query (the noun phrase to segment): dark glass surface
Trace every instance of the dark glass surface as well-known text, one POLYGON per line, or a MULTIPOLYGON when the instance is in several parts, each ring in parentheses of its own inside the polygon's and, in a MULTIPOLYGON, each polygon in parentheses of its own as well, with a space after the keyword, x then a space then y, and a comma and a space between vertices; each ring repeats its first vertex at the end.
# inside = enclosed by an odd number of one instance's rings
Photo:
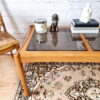
POLYGON ((59 29, 59 30, 58 32, 54 32, 50 33, 52 32, 47 32, 47 34, 42 35, 44 36, 39 36, 39 38, 36 32, 32 37, 27 49, 29 51, 77 51, 84 50, 86 49, 82 47, 81 42, 82 41, 76 41, 72 40, 71 34, 70 33, 70 29, 59 29), (38 40, 37 42, 37 36, 38 38, 39 39, 44 40, 41 44, 38 40))
POLYGON ((95 40, 89 40, 89 42, 94 51, 100 51, 100 33, 99 33, 95 40))

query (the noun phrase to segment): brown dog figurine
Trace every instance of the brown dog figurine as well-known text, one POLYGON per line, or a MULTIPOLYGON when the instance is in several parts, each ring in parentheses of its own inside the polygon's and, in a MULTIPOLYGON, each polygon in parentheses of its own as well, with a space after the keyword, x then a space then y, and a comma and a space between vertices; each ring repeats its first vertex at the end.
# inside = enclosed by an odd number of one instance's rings
POLYGON ((52 23, 50 29, 51 32, 57 32, 58 30, 58 23, 59 19, 57 14, 54 14, 52 17, 52 23))

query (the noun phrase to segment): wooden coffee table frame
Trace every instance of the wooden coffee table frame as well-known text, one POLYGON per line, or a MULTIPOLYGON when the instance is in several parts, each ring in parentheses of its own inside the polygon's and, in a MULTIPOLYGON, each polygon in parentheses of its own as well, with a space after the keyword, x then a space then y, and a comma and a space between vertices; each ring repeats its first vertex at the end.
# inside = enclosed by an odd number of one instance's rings
MULTIPOLYGON (((30 93, 28 89, 24 73, 23 67, 23 63, 41 62, 91 62, 100 63, 100 51, 93 51, 93 50, 89 43, 88 42, 88 41, 82 33, 80 33, 80 36, 87 50, 88 51, 28 51, 26 50, 30 41, 32 36, 33 36, 35 29, 33 25, 31 25, 30 28, 30 30, 26 40, 22 46, 17 52, 14 56, 16 65, 18 70, 19 75, 24 91, 25 95, 28 96, 30 95, 30 93)), ((59 27, 62 28, 69 28, 69 26, 62 26, 64 27, 59 27)))

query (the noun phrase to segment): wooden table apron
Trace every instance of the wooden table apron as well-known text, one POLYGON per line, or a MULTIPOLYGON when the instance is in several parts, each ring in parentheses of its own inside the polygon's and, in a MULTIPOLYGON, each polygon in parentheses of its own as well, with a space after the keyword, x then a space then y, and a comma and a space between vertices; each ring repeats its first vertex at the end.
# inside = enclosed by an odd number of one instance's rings
MULTIPOLYGON (((28 96, 30 95, 30 93, 28 89, 24 73, 23 67, 23 63, 27 63, 31 62, 29 63, 36 62, 91 62, 100 63, 100 51, 93 51, 93 50, 88 42, 85 38, 83 34, 80 34, 80 36, 83 42, 87 49, 87 51, 26 51, 28 45, 32 36, 34 33, 34 26, 31 25, 30 28, 30 30, 25 42, 24 43, 22 46, 14 56, 16 65, 18 70, 19 75, 21 80, 25 95, 28 96)), ((66 26, 62 27, 60 28, 69 28, 66 26)))

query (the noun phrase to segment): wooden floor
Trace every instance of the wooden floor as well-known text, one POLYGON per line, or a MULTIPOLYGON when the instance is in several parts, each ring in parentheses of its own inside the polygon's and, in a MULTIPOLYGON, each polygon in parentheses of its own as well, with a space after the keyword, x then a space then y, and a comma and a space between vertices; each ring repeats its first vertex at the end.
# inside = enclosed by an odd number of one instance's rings
POLYGON ((16 92, 17 86, 18 88, 19 78, 17 72, 16 65, 15 67, 14 59, 10 56, 12 55, 0 55, 0 100, 14 100, 14 97, 16 92))

